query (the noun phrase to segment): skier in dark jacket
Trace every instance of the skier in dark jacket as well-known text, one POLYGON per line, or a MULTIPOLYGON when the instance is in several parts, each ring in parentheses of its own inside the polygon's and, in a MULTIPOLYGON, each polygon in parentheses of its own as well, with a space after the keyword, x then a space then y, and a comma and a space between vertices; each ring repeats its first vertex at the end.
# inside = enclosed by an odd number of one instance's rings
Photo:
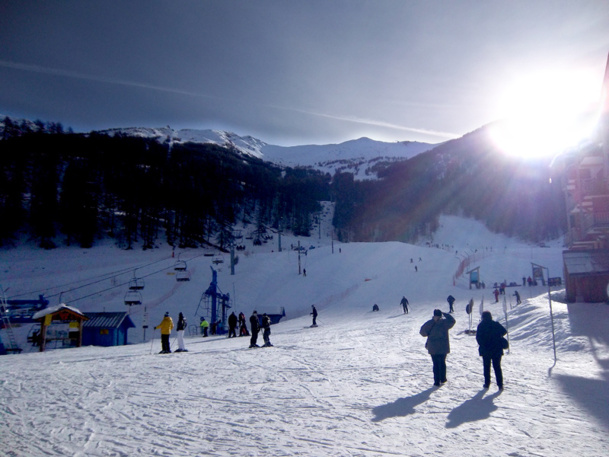
POLYGON ((264 312, 262 319, 263 335, 264 343, 263 347, 271 347, 273 346, 270 341, 270 337, 271 331, 270 329, 271 321, 270 317, 265 313, 264 312))
POLYGON ((317 319, 318 314, 316 309, 314 305, 312 305, 312 312, 310 313, 313 317, 312 322, 312 327, 317 327, 316 319, 317 319))
POLYGON ((407 314, 408 314, 408 307, 409 303, 405 296, 403 296, 401 302, 400 302, 403 308, 404 313, 407 314))
POLYGON ((503 353, 502 337, 507 334, 507 330, 499 323, 492 320, 492 313, 485 310, 482 314, 482 319, 477 328, 476 335, 476 339, 479 345, 479 355, 483 357, 484 383, 484 388, 489 388, 491 380, 490 369, 492 363, 498 388, 503 390, 503 379, 501 365, 501 360, 503 353))
POLYGON ((259 330, 259 321, 257 313, 258 312, 254 310, 252 315, 250 318, 251 335, 250 344, 250 348, 258 347, 260 346, 256 344, 259 330))
POLYGON ((188 352, 184 344, 184 333, 187 326, 187 322, 182 313, 180 311, 177 326, 177 333, 178 349, 174 352, 188 352))
POLYGON ((239 336, 248 336, 250 335, 246 325, 246 320, 245 316, 243 312, 240 312, 239 317, 238 316, 240 330, 239 332, 239 336))
POLYGON ((455 298, 451 295, 450 294, 447 298, 447 302, 449 303, 449 313, 453 313, 454 312, 454 308, 453 305, 455 301, 455 298))
POLYGON ((236 337, 236 333, 237 321, 238 321, 237 317, 233 311, 229 317, 228 316, 229 331, 228 338, 235 337, 236 337))
POLYGON ((422 325, 420 333, 423 337, 427 337, 426 347, 432 359, 433 364, 434 386, 439 386, 447 381, 446 372, 446 356, 450 352, 449 335, 449 331, 456 323, 455 319, 448 313, 443 313, 438 309, 434 309, 433 318, 422 325))

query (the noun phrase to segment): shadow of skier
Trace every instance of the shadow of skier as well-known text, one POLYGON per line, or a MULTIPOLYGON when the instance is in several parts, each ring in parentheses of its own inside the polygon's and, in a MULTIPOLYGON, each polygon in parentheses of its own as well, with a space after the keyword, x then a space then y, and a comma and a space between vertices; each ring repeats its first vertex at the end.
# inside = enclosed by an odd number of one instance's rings
POLYGON ((375 416, 372 420, 374 422, 378 422, 391 417, 403 417, 414 413, 417 405, 421 404, 429 399, 432 392, 437 389, 430 388, 422 392, 413 396, 399 399, 394 402, 387 404, 375 407, 372 411, 375 416))
POLYGON ((498 391, 491 395, 485 397, 484 394, 488 391, 484 388, 473 397, 451 411, 448 416, 447 428, 455 428, 467 422, 472 422, 489 418, 492 412, 499 408, 493 403, 494 399, 500 395, 501 391, 498 391))

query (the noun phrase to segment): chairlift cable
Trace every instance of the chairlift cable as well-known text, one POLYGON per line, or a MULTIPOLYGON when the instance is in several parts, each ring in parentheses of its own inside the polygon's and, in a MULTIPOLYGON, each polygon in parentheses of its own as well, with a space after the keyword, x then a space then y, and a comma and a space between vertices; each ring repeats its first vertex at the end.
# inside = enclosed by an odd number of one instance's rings
MULTIPOLYGON (((129 284, 130 280, 107 288, 94 292, 90 294, 79 297, 69 301, 72 303, 93 296, 118 288, 122 287, 129 284)), ((142 276, 139 278, 142 279, 154 275, 173 268, 173 265, 168 267, 163 268, 142 276)), ((71 292, 80 288, 85 287, 83 286, 66 291, 63 291, 57 294, 51 295, 46 298, 52 298, 59 295, 64 292, 71 292)), ((191 260, 204 256, 202 255, 195 256, 190 259, 191 260)), ((93 284, 104 281, 102 280, 91 283, 93 284)), ((145 266, 151 265, 159 261, 147 265, 145 266)), ((142 268, 141 266, 137 268, 142 268)))

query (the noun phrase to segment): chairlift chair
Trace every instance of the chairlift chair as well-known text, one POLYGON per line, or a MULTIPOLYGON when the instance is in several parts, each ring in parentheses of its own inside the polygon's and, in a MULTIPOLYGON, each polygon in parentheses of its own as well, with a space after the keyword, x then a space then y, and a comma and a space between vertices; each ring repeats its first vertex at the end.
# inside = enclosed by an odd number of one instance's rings
POLYGON ((185 269, 185 270, 176 271, 176 273, 175 277, 177 282, 181 282, 190 281, 190 273, 189 271, 185 269))
POLYGON ((129 285, 129 289, 132 290, 143 290, 145 285, 143 279, 138 278, 134 278, 130 280, 129 285))
POLYGON ((124 301, 125 305, 129 306, 136 305, 141 305, 142 303, 142 297, 140 292, 136 290, 130 290, 125 294, 124 301))

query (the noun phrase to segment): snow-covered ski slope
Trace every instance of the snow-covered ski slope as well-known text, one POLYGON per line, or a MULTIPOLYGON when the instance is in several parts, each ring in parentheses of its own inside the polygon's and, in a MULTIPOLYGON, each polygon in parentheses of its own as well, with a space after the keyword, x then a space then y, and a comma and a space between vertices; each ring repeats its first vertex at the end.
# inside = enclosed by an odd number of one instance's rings
POLYGON ((388 456, 604 456, 608 445, 609 307, 603 304, 563 304, 561 288, 552 291, 557 360, 555 364, 547 288, 510 287, 505 297, 512 349, 503 358, 505 391, 483 390, 482 365, 474 338, 463 332, 470 328, 465 303, 474 298, 474 326, 479 319, 480 303, 505 325, 502 297, 496 304, 490 286, 496 281, 520 282, 531 273, 531 262, 548 267, 552 276, 561 276, 561 244, 547 248, 533 247, 491 234, 475 222, 446 216, 432 242, 446 249, 397 243, 331 243, 322 224, 321 237, 300 238, 301 245, 316 245, 299 259, 308 276, 298 275, 298 254, 288 248, 299 240, 282 237, 283 252, 277 252, 277 238, 257 250, 248 246, 232 276, 226 263, 214 264, 199 251, 180 252, 192 276, 188 283, 175 282, 170 248, 126 252, 107 247, 45 251, 30 249, 0 251, 2 282, 8 296, 72 283, 116 272, 99 284, 109 290, 95 294, 92 284, 62 295, 62 299, 94 294, 71 304, 85 311, 125 309, 122 300, 126 287, 110 289, 126 276, 161 270, 148 277, 142 294, 153 326, 159 323, 166 310, 175 318, 181 310, 191 324, 198 323, 197 306, 211 279, 210 265, 218 270, 218 286, 236 300, 235 312, 274 311, 284 305, 287 316, 271 329, 272 348, 248 349, 248 338, 186 337, 188 352, 160 356, 160 335, 142 342, 142 307, 130 310, 137 328, 130 331, 131 346, 107 348, 87 347, 1 357, 0 454, 10 456, 201 456, 388 456), (437 307, 447 310, 447 294, 455 295, 456 325, 451 332, 451 353, 448 357, 448 384, 434 390, 431 363, 418 330, 437 307), (486 290, 470 290, 463 276, 452 283, 458 263, 467 253, 475 255, 486 290), (311 329, 310 305, 316 303, 319 327, 311 329), (403 314, 399 301, 404 294, 410 300, 410 314, 403 314), (515 307, 514 289, 519 291, 524 303, 515 307), (380 312, 370 311, 377 302, 380 312))

